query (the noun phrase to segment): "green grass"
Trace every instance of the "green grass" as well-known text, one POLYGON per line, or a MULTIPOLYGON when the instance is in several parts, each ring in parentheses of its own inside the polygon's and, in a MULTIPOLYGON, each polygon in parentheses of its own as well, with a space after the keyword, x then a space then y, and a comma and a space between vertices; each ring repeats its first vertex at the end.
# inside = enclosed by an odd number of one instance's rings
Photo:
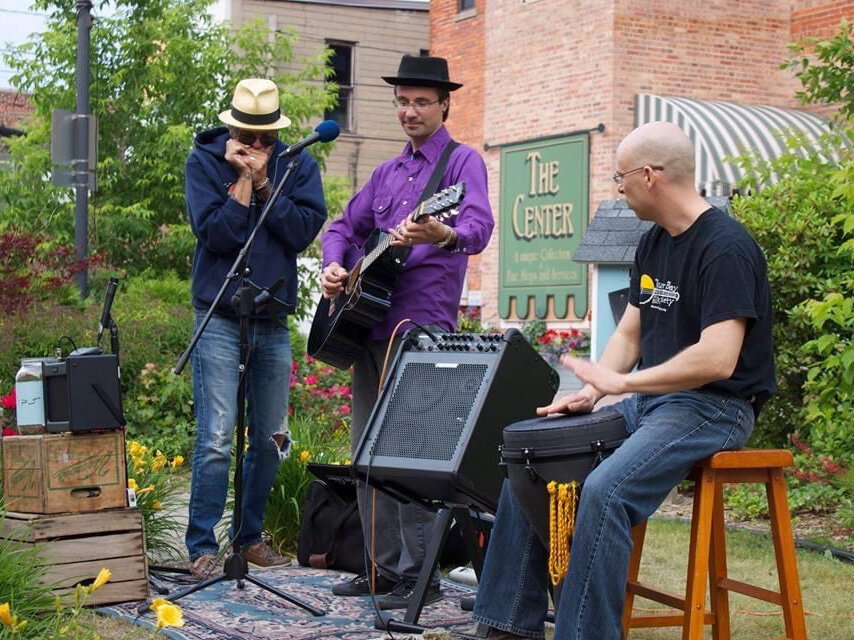
MULTIPOLYGON (((854 581, 854 565, 844 563, 814 552, 798 550, 797 559, 809 638, 813 640, 851 640, 854 636, 854 619, 850 589, 854 581)), ((641 581, 678 594, 684 593, 687 559, 689 524, 675 521, 651 520, 647 533, 640 575, 641 581)), ((772 542, 768 536, 727 530, 727 558, 729 576, 775 591, 779 591, 772 542)), ((785 631, 780 607, 737 594, 730 594, 732 640, 778 639, 784 637, 785 631)), ((630 640, 670 640, 682 637, 676 628, 664 629, 635 629, 630 635, 630 640)), ((635 612, 645 613, 654 610, 666 610, 664 606, 636 597, 635 612)), ((706 627, 704 638, 711 638, 710 627, 706 627)))

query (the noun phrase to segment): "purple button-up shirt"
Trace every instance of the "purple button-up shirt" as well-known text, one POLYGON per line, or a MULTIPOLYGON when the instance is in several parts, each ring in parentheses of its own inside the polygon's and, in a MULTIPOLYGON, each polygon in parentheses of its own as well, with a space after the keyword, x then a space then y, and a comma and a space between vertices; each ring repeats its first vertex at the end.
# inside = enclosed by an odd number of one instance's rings
MULTIPOLYGON (((422 325, 433 324, 449 331, 456 329, 459 304, 469 255, 480 253, 488 244, 494 225, 494 221, 488 198, 488 184, 485 164, 477 152, 468 146, 460 145, 452 153, 438 188, 440 190, 462 181, 466 183, 466 192, 457 216, 444 222, 456 230, 457 240, 453 249, 438 248, 430 244, 415 244, 392 293, 391 306, 385 318, 372 331, 371 340, 381 340, 388 338, 399 321, 408 318, 422 325)), ((374 228, 386 230, 399 224, 415 207, 450 136, 443 125, 416 152, 408 142, 399 156, 379 166, 366 184, 349 202, 342 216, 331 223, 322 240, 323 267, 335 261, 348 269, 352 268, 352 246, 361 247, 374 228)), ((402 331, 412 327, 404 325, 402 331)))

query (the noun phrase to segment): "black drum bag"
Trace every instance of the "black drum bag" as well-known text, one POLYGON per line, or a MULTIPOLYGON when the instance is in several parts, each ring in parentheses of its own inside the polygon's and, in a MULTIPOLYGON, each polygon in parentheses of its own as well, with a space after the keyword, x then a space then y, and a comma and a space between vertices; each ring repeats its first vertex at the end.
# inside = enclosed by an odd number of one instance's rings
POLYGON ((582 484, 590 472, 628 437, 622 415, 614 410, 605 409, 589 414, 540 418, 516 422, 503 429, 503 444, 501 448, 502 466, 505 470, 512 490, 521 507, 545 546, 549 546, 549 499, 547 485, 552 480, 562 483, 573 481, 582 484))

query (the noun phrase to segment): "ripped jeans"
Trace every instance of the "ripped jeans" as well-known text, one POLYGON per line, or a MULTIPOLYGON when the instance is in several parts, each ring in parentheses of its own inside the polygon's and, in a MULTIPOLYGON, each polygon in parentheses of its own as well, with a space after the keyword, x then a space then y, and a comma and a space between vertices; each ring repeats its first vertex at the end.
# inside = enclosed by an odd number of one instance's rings
MULTIPOLYGON (((214 314, 192 353, 196 433, 192 470, 188 525, 185 540, 191 561, 205 554, 217 553, 219 549, 214 528, 223 516, 230 477, 233 437, 237 414, 239 347, 239 329, 237 320, 214 314)), ((280 462, 289 443, 289 435, 282 450, 273 439, 273 435, 287 435, 287 413, 291 356, 289 329, 272 322, 252 320, 249 327, 249 356, 246 391, 247 405, 248 446, 243 463, 242 507, 240 532, 230 531, 230 537, 238 549, 261 541, 264 511, 280 462)), ((196 314, 196 326, 200 322, 203 314, 196 314)))

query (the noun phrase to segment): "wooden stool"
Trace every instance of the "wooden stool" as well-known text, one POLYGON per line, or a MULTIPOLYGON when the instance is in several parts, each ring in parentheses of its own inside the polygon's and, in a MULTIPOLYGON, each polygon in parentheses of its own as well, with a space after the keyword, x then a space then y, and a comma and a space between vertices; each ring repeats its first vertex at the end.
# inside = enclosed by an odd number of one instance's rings
POLYGON ((783 469, 793 464, 792 453, 786 450, 746 450, 721 452, 696 465, 690 476, 695 486, 685 598, 659 590, 638 582, 638 577, 647 522, 637 525, 632 532, 634 546, 630 560, 626 599, 623 612, 623 634, 626 639, 631 628, 682 626, 682 640, 702 640, 704 625, 711 624, 713 640, 730 640, 729 592, 733 591, 782 606, 787 639, 792 640, 806 640, 805 620, 796 563, 793 536, 783 469), (727 483, 763 483, 766 487, 780 590, 775 592, 729 578, 727 572, 723 500, 723 486, 727 483), (633 603, 635 595, 678 609, 684 613, 670 615, 633 615, 633 603), (709 583, 711 611, 706 611, 706 579, 709 583))

